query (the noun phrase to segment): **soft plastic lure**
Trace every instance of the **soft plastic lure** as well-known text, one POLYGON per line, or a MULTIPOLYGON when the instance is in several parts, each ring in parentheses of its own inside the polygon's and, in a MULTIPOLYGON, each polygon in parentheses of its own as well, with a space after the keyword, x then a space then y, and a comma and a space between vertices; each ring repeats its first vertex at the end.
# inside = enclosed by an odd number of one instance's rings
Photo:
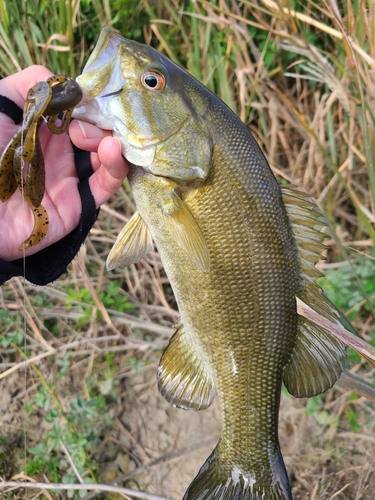
POLYGON ((49 130, 55 134, 62 134, 67 130, 74 107, 82 100, 82 92, 78 84, 70 77, 63 75, 51 76, 47 81, 39 82, 30 89, 25 102, 22 126, 13 137, 0 157, 0 199, 3 203, 10 198, 18 187, 33 212, 34 220, 34 226, 31 234, 22 244, 18 250, 22 251, 40 242, 47 235, 49 221, 47 212, 41 204, 45 189, 45 168, 43 155, 38 135, 38 131, 42 122, 46 120, 49 130), (24 170, 25 162, 29 163, 28 168, 24 170), (61 121, 57 126, 57 119, 61 121), (24 171, 28 172, 24 176, 24 171))

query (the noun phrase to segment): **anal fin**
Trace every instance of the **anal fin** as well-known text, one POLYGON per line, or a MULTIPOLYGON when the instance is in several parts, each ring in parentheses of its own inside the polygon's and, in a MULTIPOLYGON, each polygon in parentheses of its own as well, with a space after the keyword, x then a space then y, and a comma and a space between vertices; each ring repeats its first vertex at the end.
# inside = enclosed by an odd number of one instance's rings
POLYGON ((186 337, 183 324, 177 330, 170 340, 169 344, 160 361, 157 374, 158 386, 161 393, 167 401, 178 407, 189 410, 200 410, 209 407, 215 397, 216 391, 212 377, 207 372, 203 366, 203 362, 192 347, 186 337))
MULTIPOLYGON (((290 361, 284 371, 284 382, 289 392, 297 397, 310 397, 324 392, 334 384, 342 372, 346 355, 344 344, 326 330, 319 327, 300 315, 298 321, 299 330, 294 351, 290 361)), ((339 325, 339 314, 335 308, 323 294, 320 288, 314 281, 322 274, 314 267, 320 258, 320 254, 323 248, 322 241, 325 236, 319 229, 325 224, 317 219, 322 216, 316 205, 306 200, 307 194, 300 191, 292 186, 281 186, 284 204, 286 208, 298 249, 302 271, 303 284, 301 288, 300 297, 303 301, 322 316, 339 325)))

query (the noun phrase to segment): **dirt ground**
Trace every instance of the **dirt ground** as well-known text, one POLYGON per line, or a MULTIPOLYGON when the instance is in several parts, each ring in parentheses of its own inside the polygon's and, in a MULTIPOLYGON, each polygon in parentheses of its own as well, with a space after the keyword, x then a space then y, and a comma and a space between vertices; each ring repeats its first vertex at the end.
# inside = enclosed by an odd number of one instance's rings
MULTIPOLYGON (((220 435, 220 411, 216 400, 209 409, 199 412, 189 412, 174 408, 158 393, 155 381, 156 365, 152 364, 140 374, 123 379, 119 385, 115 401, 110 410, 113 424, 94 453, 99 465, 99 479, 103 484, 122 480, 124 486, 145 491, 171 499, 180 499, 184 492, 215 445, 220 435)), ((283 393, 279 428, 282 451, 291 481, 295 500, 326 500, 330 499, 355 500, 373 500, 375 493, 375 460, 374 414, 373 407, 362 399, 361 404, 366 407, 366 411, 361 410, 361 427, 355 434, 342 416, 350 402, 349 393, 337 387, 328 394, 324 407, 311 413, 305 400, 297 400, 283 393)), ((25 377, 20 371, 1 381, 0 422, 3 436, 8 436, 8 447, 22 447, 21 436, 26 429, 30 442, 38 443, 38 438, 49 428, 40 411, 26 418, 25 399, 25 377)), ((12 466, 7 470, 3 457, 1 476, 10 478, 12 466)), ((26 393, 32 393, 33 387, 28 383, 26 393)))

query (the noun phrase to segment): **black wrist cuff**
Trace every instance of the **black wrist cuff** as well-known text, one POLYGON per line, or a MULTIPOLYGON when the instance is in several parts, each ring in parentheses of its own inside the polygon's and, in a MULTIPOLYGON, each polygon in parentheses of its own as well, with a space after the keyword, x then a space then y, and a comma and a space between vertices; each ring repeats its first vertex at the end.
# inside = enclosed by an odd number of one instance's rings
POLYGON ((76 229, 57 242, 44 249, 37 253, 25 258, 10 262, 0 260, 0 285, 14 276, 24 276, 29 281, 37 285, 44 285, 55 280, 63 274, 67 272, 66 268, 71 261, 75 256, 80 248, 97 218, 99 211, 95 206, 95 201, 89 186, 89 177, 93 173, 90 162, 90 153, 74 147, 78 176, 80 180, 78 188, 82 204, 82 210, 80 222, 76 229))
POLYGON ((7 97, 2 95, 0 95, 0 112, 5 114, 11 118, 14 122, 16 124, 20 124, 22 120, 23 114, 23 110, 13 101, 7 97))

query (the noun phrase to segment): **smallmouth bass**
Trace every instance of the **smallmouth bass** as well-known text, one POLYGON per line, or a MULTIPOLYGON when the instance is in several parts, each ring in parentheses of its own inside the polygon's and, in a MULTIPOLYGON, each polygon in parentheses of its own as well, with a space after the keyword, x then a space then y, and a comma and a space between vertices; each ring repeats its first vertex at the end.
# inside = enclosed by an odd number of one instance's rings
POLYGON ((175 295, 181 316, 177 329, 161 359, 158 371, 158 387, 168 401, 178 407, 195 410, 207 408, 217 393, 222 413, 222 433, 219 442, 184 495, 185 500, 242 499, 292 500, 292 495, 278 440, 278 416, 282 381, 296 397, 314 396, 331 387, 340 375, 345 357, 345 346, 329 334, 296 314, 297 296, 325 317, 339 324, 338 314, 314 282, 320 274, 314 266, 322 249, 319 215, 305 194, 292 187, 280 187, 252 135, 227 106, 191 76, 152 48, 124 38, 113 28, 105 28, 78 81, 85 96, 74 116, 110 130, 120 140, 124 156, 134 165, 128 176, 138 210, 121 232, 107 260, 109 268, 139 262, 156 244, 175 295))

